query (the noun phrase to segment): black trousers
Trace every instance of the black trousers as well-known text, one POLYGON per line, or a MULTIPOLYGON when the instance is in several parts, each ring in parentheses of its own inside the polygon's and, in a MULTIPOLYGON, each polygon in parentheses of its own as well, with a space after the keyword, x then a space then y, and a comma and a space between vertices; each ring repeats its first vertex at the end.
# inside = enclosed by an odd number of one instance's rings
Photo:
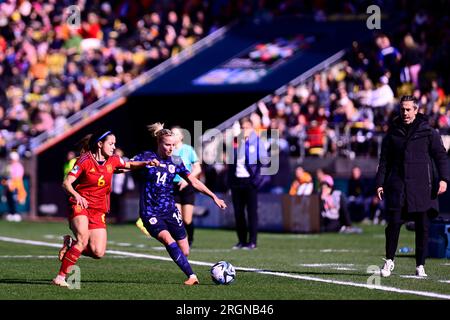
POLYGON ((11 214, 16 214, 17 212, 16 204, 15 193, 14 191, 10 191, 7 185, 5 187, 6 192, 6 196, 8 208, 8 212, 11 214))
POLYGON ((387 226, 385 230, 386 242, 386 258, 393 260, 397 250, 400 231, 402 224, 409 220, 415 221, 415 234, 416 266, 425 265, 425 260, 427 256, 430 220, 426 212, 407 213, 404 211, 390 211, 387 217, 387 226))
POLYGON ((248 179, 240 179, 240 183, 231 187, 232 197, 236 223, 236 229, 239 242, 243 244, 252 243, 256 245, 257 241, 258 216, 257 211, 257 189, 251 185, 248 179), (246 210, 247 214, 248 220, 246 217, 246 210))

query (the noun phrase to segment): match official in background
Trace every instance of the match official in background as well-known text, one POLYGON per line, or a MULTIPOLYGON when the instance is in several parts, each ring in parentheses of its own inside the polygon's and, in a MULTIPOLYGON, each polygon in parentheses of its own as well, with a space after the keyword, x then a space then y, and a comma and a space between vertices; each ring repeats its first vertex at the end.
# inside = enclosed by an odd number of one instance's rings
POLYGON ((397 248, 401 225, 406 221, 415 221, 416 275, 422 277, 427 277, 424 267, 427 254, 429 223, 430 218, 436 217, 438 213, 438 195, 444 193, 447 189, 447 184, 449 180, 448 163, 448 158, 439 133, 430 126, 425 115, 418 113, 418 102, 414 96, 403 96, 400 101, 400 116, 393 119, 387 134, 384 138, 376 177, 377 193, 380 200, 384 197, 388 224, 385 230, 386 240, 386 256, 385 263, 381 271, 382 277, 388 277, 394 269, 394 259, 397 248), (436 167, 437 176, 433 176, 433 161, 436 167))
MULTIPOLYGON (((195 201, 195 188, 177 174, 173 180, 174 186, 173 191, 176 205, 182 216, 187 235, 189 246, 192 246, 194 235, 194 229, 193 216, 195 201)), ((178 156, 183 162, 186 168, 192 176, 199 178, 201 171, 201 166, 194 148, 190 145, 183 143, 184 136, 180 127, 172 127, 171 130, 176 141, 175 147, 173 151, 173 155, 178 156)))
POLYGON ((251 119, 246 117, 240 120, 240 125, 241 131, 235 144, 233 149, 234 153, 234 161, 229 162, 228 179, 229 185, 231 189, 234 211, 236 222, 236 229, 238 238, 238 242, 232 249, 255 249, 257 245, 258 211, 258 190, 266 183, 268 176, 261 175, 262 159, 267 159, 267 151, 254 129, 251 119))

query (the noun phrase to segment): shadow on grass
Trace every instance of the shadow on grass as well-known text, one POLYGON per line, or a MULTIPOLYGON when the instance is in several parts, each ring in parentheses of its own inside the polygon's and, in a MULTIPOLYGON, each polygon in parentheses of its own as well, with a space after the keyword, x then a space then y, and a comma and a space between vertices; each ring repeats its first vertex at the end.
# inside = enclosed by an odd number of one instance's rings
MULTIPOLYGON (((166 282, 168 281, 160 282, 155 280, 151 281, 137 281, 113 280, 109 279, 107 280, 82 280, 81 283, 84 284, 129 284, 146 285, 171 284, 176 285, 181 283, 178 281, 166 282)), ((20 284, 31 285, 29 284, 38 285, 52 285, 52 279, 0 279, 0 284, 20 284)))

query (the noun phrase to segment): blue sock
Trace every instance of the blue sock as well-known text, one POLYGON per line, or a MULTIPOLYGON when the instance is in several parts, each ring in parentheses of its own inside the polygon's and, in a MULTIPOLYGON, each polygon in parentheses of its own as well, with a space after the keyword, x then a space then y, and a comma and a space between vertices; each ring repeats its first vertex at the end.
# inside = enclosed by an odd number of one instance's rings
POLYGON ((176 242, 174 242, 171 244, 166 246, 166 248, 170 256, 173 260, 188 277, 194 273, 187 259, 184 255, 176 242))

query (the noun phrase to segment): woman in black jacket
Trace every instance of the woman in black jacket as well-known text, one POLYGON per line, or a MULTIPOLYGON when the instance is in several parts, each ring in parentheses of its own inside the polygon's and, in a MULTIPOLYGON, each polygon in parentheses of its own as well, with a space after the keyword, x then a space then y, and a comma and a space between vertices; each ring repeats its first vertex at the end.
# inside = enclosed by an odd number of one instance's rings
POLYGON ((438 205, 437 196, 446 191, 449 179, 447 155, 440 136, 437 131, 431 128, 427 121, 426 115, 418 114, 418 102, 414 96, 402 96, 400 103, 400 116, 394 119, 387 134, 383 140, 381 153, 376 177, 377 193, 380 200, 385 196, 385 202, 388 224, 385 231, 386 237, 386 256, 385 263, 381 271, 383 277, 389 276, 394 268, 394 258, 397 247, 401 225, 406 221, 415 220, 416 232, 416 275, 423 277, 427 276, 424 269, 425 259, 427 255, 429 219, 438 215, 438 205), (437 170, 437 176, 433 177, 433 161, 437 170))

